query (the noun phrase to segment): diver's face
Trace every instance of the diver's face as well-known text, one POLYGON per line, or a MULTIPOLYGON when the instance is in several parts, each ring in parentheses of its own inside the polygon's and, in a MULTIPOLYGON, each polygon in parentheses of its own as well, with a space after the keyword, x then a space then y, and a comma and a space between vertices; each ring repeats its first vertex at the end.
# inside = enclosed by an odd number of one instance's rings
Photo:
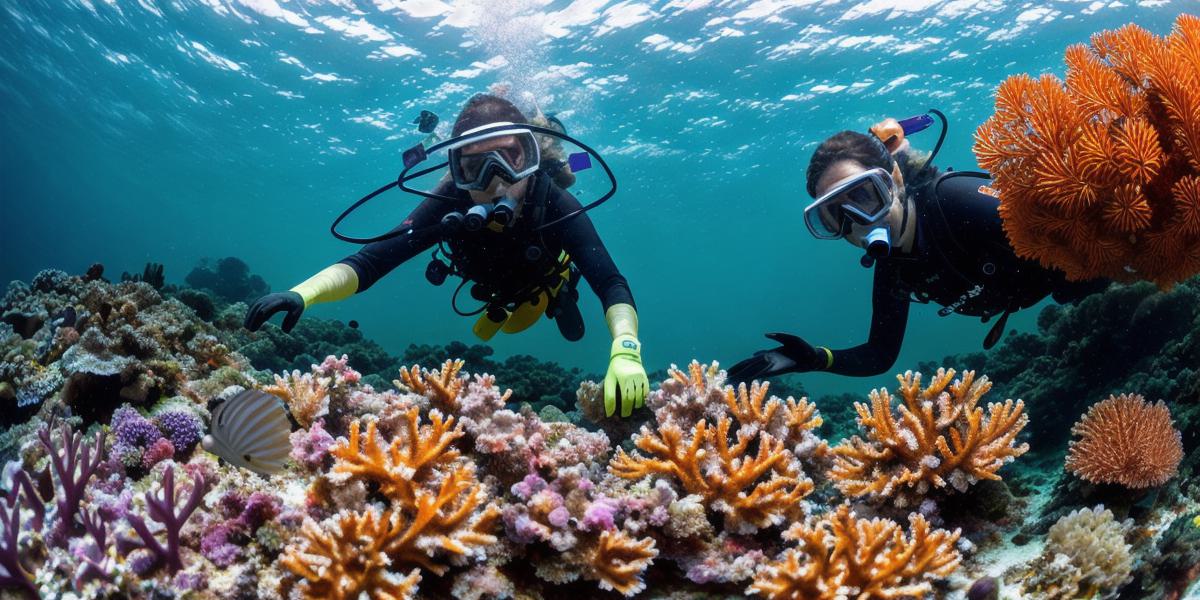
MULTIPOLYGON (((862 247, 864 239, 871 230, 885 222, 889 228, 889 232, 893 240, 899 240, 901 235, 900 227, 903 220, 903 209, 904 187, 903 180, 898 171, 893 169, 893 178, 895 185, 892 192, 892 201, 887 214, 879 224, 864 226, 852 221, 850 231, 844 236, 848 242, 857 247, 862 247)), ((839 182, 869 170, 868 168, 854 160, 844 160, 833 163, 823 174, 815 187, 816 195, 819 199, 839 182)))
MULTIPOLYGON (((504 136, 485 140, 463 147, 462 155, 466 156, 494 151, 498 151, 514 169, 518 171, 525 168, 526 157, 523 146, 518 142, 514 136, 504 136)), ((498 177, 493 177, 487 189, 483 190, 473 190, 469 192, 472 199, 477 205, 490 202, 501 196, 520 198, 524 195, 527 185, 526 179, 510 184, 498 177)))

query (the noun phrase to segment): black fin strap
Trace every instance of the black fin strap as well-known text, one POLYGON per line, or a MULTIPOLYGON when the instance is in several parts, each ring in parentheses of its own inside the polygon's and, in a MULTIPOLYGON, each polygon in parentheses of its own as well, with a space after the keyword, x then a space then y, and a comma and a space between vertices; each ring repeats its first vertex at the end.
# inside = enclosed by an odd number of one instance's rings
POLYGON ((983 346, 985 350, 991 349, 1001 338, 1006 326, 1007 320, 1012 311, 1006 310, 998 321, 994 325, 984 339, 983 346))

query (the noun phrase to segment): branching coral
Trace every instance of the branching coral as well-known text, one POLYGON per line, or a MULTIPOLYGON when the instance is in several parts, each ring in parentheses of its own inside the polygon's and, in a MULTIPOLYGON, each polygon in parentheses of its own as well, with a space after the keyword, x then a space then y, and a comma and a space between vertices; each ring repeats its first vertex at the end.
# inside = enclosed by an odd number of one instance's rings
POLYGON ((19 541, 21 526, 21 491, 15 487, 0 504, 0 572, 0 587, 20 589, 29 598, 39 597, 34 581, 35 574, 22 562, 22 554, 19 541))
POLYGON ((1200 272, 1200 41, 1200 18, 1181 14, 1171 35, 1160 38, 1133 24, 1094 35, 1089 48, 1078 44, 1066 50, 1066 83, 1051 75, 1009 77, 997 91, 996 112, 976 133, 975 151, 980 165, 992 173, 1001 198, 1000 211, 1007 235, 1018 254, 1065 271, 1072 280, 1103 277, 1124 281, 1146 279, 1166 287, 1200 272))
POLYGON ((922 515, 910 515, 910 534, 906 536, 899 524, 887 519, 859 519, 845 503, 833 511, 808 523, 796 523, 783 536, 798 543, 798 547, 786 550, 780 560, 762 566, 747 592, 775 599, 836 600, 847 598, 879 600, 926 597, 933 591, 930 580, 947 576, 957 569, 961 558, 955 547, 960 531, 934 530, 922 515))
POLYGON ((170 573, 175 573, 184 567, 180 553, 180 534, 186 522, 197 508, 207 489, 208 482, 200 475, 193 475, 191 489, 181 507, 178 504, 180 500, 177 496, 174 478, 174 468, 168 467, 164 472, 161 487, 157 495, 152 491, 145 493, 147 513, 150 518, 162 525, 166 540, 166 545, 161 544, 141 516, 132 513, 125 516, 141 542, 133 544, 148 551, 151 557, 151 566, 165 566, 170 573))
POLYGON ((37 435, 50 458, 50 466, 55 478, 57 490, 56 499, 56 527, 50 538, 53 543, 64 546, 68 538, 76 528, 75 518, 79 510, 87 485, 103 459, 103 440, 102 433, 98 431, 93 444, 89 444, 84 441, 84 435, 74 431, 64 422, 60 429, 60 445, 55 443, 48 427, 40 429, 37 435))
POLYGON ((264 388, 262 390, 282 399, 297 422, 303 427, 310 427, 315 420, 328 414, 330 397, 329 381, 327 378, 317 377, 310 373, 302 374, 296 370, 283 376, 274 375, 275 384, 264 388))
POLYGON ((736 443, 731 446, 729 432, 733 421, 723 416, 714 431, 704 420, 697 422, 689 436, 672 423, 661 426, 656 434, 645 427, 635 440, 636 447, 646 455, 629 455, 619 448, 609 467, 613 474, 626 479, 638 479, 651 475, 671 476, 690 494, 697 494, 717 510, 725 513, 728 525, 736 529, 753 529, 767 527, 799 514, 802 509, 800 502, 813 490, 813 483, 803 475, 783 446, 783 442, 762 431, 757 437, 738 431, 736 443), (752 444, 757 446, 757 452, 750 451, 752 444))
POLYGON ((987 418, 977 402, 992 386, 986 377, 975 378, 974 371, 966 371, 959 380, 952 382, 955 370, 940 369, 928 387, 921 389, 921 374, 910 371, 897 376, 902 403, 893 411, 891 395, 883 388, 870 392, 871 405, 856 403, 861 428, 865 430, 867 439, 855 436, 834 448, 835 463, 830 475, 842 492, 853 497, 892 498, 898 507, 915 506, 931 488, 943 488, 948 484, 960 492, 979 479, 999 480, 996 470, 1027 451, 1027 444, 1015 444, 1015 439, 1028 420, 1020 400, 989 404, 987 418))
POLYGON ((646 587, 640 576, 658 554, 653 538, 636 540, 621 531, 604 531, 600 536, 598 544, 589 552, 588 559, 592 576, 599 581, 602 589, 615 591, 627 596, 635 595, 646 587))
POLYGON ((1099 483, 1117 483, 1130 488, 1143 488, 1161 485, 1176 475, 1183 456, 1181 433, 1173 427, 1169 408, 1160 401, 1152 404, 1145 401, 1143 396, 1122 394, 1104 400, 1092 406, 1071 431, 1081 439, 1072 440, 1065 468, 1086 480, 1099 483))
POLYGON ((459 396, 468 382, 466 377, 459 377, 459 373, 465 362, 461 360, 446 360, 440 370, 427 370, 414 365, 410 368, 400 368, 400 379, 392 382, 398 387, 427 397, 435 408, 454 413, 459 408, 459 396))
POLYGON ((300 545, 289 547, 289 553, 280 560, 284 567, 303 579, 300 589, 304 597, 315 600, 356 600, 364 595, 382 600, 406 600, 414 597, 421 579, 420 570, 415 568, 405 575, 392 571, 392 563, 385 550, 404 528, 398 514, 389 511, 378 517, 374 511, 362 513, 342 513, 331 524, 323 527, 311 519, 304 523, 300 545))
POLYGON ((421 425, 419 410, 414 407, 407 412, 407 433, 393 440, 386 450, 378 441, 374 422, 369 422, 365 436, 360 435, 360 421, 351 423, 349 439, 336 445, 329 452, 337 460, 332 471, 374 481, 379 485, 381 493, 390 499, 413 506, 416 498, 416 487, 429 478, 430 470, 436 466, 452 463, 460 454, 449 445, 462 434, 462 424, 455 425, 454 417, 444 419, 438 411, 431 411, 429 424, 421 425))

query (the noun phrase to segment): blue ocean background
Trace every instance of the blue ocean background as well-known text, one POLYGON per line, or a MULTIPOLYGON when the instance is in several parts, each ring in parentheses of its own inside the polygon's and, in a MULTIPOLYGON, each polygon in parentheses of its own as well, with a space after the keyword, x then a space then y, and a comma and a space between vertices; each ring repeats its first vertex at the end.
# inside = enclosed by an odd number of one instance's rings
MULTIPOLYGON (((11 0, 0 6, 0 279, 28 279, 45 267, 80 273, 100 261, 111 278, 151 261, 164 263, 168 282, 178 282, 202 259, 237 255, 276 289, 286 289, 356 249, 329 236, 328 224, 347 204, 397 175, 401 152, 422 139, 411 122, 423 108, 442 115, 445 129, 467 97, 501 84, 521 105, 557 112, 572 133, 604 153, 620 181, 619 194, 590 214, 638 300, 647 367, 654 369, 696 358, 728 364, 770 344, 761 333, 786 330, 823 345, 845 347, 865 341, 870 317, 870 272, 857 264, 861 252, 844 243, 813 240, 801 222, 806 161, 818 142, 841 129, 863 130, 885 116, 906 117, 935 106, 951 117, 951 129, 937 164, 972 169, 972 131, 992 113, 994 87, 1014 72, 1063 73, 1062 50, 1097 31, 1133 22, 1162 35, 1180 11, 1197 8, 1191 0, 1008 2, 997 0, 675 0, 664 2, 589 0, 332 0, 327 2, 271 0, 11 0)), ((449 309, 450 286, 432 287, 423 279, 424 257, 396 270, 368 292, 340 303, 311 308, 309 315, 358 321, 364 333, 397 354, 410 343, 471 342, 471 322, 449 309)), ((577 344, 563 341, 551 323, 491 342, 501 356, 522 352, 603 373, 609 340, 597 299, 584 293, 583 308, 590 334, 577 344)), ((991 325, 964 317, 938 318, 934 305, 913 309, 905 347, 893 372, 916 367, 917 362, 977 349, 991 325)), ((416 199, 391 192, 347 225, 356 234, 380 232, 401 221, 416 199)), ((810 394, 856 392, 894 383, 890 375, 860 380, 813 374, 802 379, 810 394)), ((592 171, 574 191, 585 201, 603 192, 605 181, 592 171)), ((1034 329, 1037 309, 1014 316, 1009 330, 1034 329)), ((927 150, 937 138, 932 129, 912 141, 927 150)))

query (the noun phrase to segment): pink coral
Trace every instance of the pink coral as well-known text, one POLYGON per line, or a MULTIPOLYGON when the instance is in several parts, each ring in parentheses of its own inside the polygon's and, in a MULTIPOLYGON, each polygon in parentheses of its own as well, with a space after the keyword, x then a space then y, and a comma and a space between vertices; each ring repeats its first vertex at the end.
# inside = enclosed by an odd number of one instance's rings
POLYGON ((298 430, 291 433, 290 440, 293 448, 290 456, 299 464, 311 471, 319 471, 325 464, 331 448, 335 443, 335 439, 324 429, 323 420, 318 420, 307 430, 298 430))

